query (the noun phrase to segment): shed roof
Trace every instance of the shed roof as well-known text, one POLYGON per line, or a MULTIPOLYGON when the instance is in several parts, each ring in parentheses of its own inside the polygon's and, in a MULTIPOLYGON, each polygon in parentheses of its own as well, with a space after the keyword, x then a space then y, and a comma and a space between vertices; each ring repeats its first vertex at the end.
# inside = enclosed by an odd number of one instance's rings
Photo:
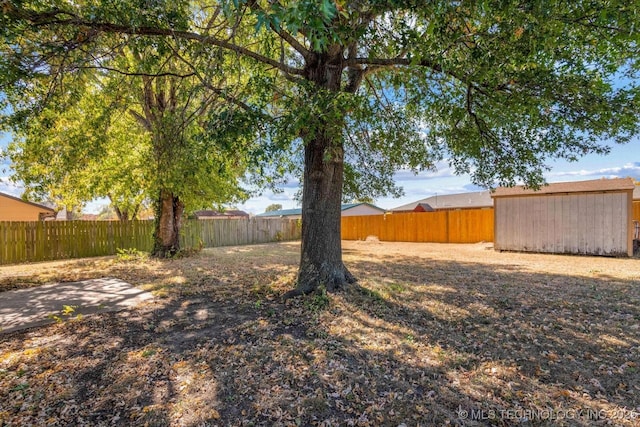
POLYGON ((493 201, 489 191, 482 191, 480 192, 472 192, 443 195, 437 195, 433 196, 391 209, 391 211, 396 212, 413 211, 417 206, 422 205, 427 212, 429 207, 434 210, 443 209, 472 208, 493 207, 493 201))
POLYGON ((605 192, 614 191, 634 190, 635 186, 632 178, 615 178, 611 179, 603 179, 583 181, 565 182, 548 184, 536 190, 522 186, 506 187, 498 187, 490 197, 513 197, 531 195, 539 195, 565 193, 605 192))
POLYGON ((54 209, 44 205, 37 203, 23 200, 23 199, 4 193, 0 192, 0 196, 4 197, 24 203, 41 209, 53 213, 51 214, 56 213, 54 209))

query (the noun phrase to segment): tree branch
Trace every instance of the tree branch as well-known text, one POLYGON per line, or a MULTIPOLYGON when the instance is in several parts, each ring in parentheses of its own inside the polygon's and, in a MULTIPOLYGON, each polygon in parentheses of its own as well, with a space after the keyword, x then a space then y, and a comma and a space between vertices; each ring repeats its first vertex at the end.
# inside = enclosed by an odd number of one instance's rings
POLYGON ((445 74, 457 80, 466 86, 470 86, 476 91, 484 95, 488 95, 490 91, 496 92, 501 91, 508 92, 511 88, 512 84, 506 83, 492 86, 478 82, 473 82, 470 76, 461 75, 449 69, 445 69, 439 64, 428 59, 424 59, 414 62, 407 58, 401 57, 393 58, 356 58, 345 61, 349 65, 355 64, 358 65, 368 65, 368 69, 373 72, 383 68, 387 68, 397 66, 406 66, 415 65, 421 67, 428 68, 438 73, 445 74))
POLYGON ((215 87, 197 71, 195 65, 181 55, 176 50, 172 48, 174 55, 188 67, 192 70, 192 75, 194 75, 206 89, 219 96, 225 100, 245 110, 246 111, 259 114, 262 118, 267 118, 268 115, 257 111, 249 105, 233 96, 228 94, 225 90, 215 87))
POLYGON ((308 49, 299 42, 290 34, 283 30, 276 30, 271 24, 270 27, 294 49, 303 56, 305 60, 310 57, 311 53, 308 49))
POLYGON ((9 6, 5 14, 16 19, 24 19, 36 26, 63 26, 67 25, 83 27, 105 33, 134 35, 135 36, 168 36, 215 46, 237 53, 273 67, 285 73, 293 75, 304 75, 304 70, 292 67, 244 47, 227 41, 189 31, 143 26, 137 27, 107 22, 97 22, 85 19, 72 13, 56 9, 46 12, 36 12, 9 6))
MULTIPOLYGON (((270 22, 269 27, 280 37, 284 40, 294 49, 306 59, 310 58, 311 52, 303 45, 292 35, 285 31, 281 27, 280 29, 276 28, 274 24, 270 22)), ((263 8, 258 5, 256 1, 251 1, 253 2, 249 2, 249 7, 260 12, 265 13, 263 8)))
POLYGON ((469 115, 473 120, 476 127, 480 135, 483 139, 496 142, 498 139, 496 136, 487 125, 485 121, 481 119, 473 109, 473 89, 475 88, 468 84, 466 94, 466 110, 469 115))
POLYGON ((129 113, 140 123, 143 128, 149 132, 152 132, 152 127, 148 119, 133 110, 129 110, 129 113))
POLYGON ((195 76, 195 73, 181 74, 176 73, 172 72, 150 73, 134 72, 129 72, 114 68, 105 66, 81 66, 76 68, 89 69, 96 69, 114 72, 121 75, 136 77, 147 77, 152 78, 163 77, 167 77, 186 78, 195 76))

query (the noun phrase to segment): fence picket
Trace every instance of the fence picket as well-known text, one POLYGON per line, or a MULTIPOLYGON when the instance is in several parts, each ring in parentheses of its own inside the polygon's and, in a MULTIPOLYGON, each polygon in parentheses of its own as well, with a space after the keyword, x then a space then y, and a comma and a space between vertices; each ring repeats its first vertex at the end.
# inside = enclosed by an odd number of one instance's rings
MULTIPOLYGON (((153 245, 152 239, 153 221, 72 221, 0 222, 0 265, 82 257, 113 255, 119 249, 134 248, 143 251, 150 251, 153 245)), ((186 220, 183 225, 183 232, 181 236, 181 246, 185 248, 202 246, 210 247, 273 242, 277 240, 294 240, 300 238, 300 227, 297 220, 279 219, 239 219, 207 220, 186 220)))
POLYGON ((385 215, 357 216, 342 217, 342 238, 346 240, 363 240, 370 236, 375 236, 384 241, 430 242, 445 243, 473 243, 483 241, 493 241, 494 225, 493 209, 470 209, 466 210, 459 210, 415 213, 397 213, 385 215))

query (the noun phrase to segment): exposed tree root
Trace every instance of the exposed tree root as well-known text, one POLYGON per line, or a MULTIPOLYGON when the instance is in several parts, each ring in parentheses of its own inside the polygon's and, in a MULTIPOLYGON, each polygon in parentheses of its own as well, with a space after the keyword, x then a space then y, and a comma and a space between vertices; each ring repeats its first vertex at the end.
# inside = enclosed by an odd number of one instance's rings
POLYGON ((298 276, 296 288, 284 294, 282 299, 286 300, 291 298, 309 294, 316 292, 322 285, 329 292, 338 292, 346 289, 352 284, 356 283, 357 279, 353 276, 343 264, 337 267, 333 266, 327 266, 326 264, 318 268, 312 265, 301 268, 298 276))

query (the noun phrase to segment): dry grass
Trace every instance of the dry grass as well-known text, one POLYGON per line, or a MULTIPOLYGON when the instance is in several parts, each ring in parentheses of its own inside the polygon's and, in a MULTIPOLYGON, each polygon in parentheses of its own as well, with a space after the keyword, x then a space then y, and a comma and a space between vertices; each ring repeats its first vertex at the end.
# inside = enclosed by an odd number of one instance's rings
POLYGON ((114 276, 155 292, 159 299, 132 311, 103 314, 0 337, 0 425, 390 425, 638 425, 640 418, 640 260, 502 253, 487 250, 487 245, 457 245, 345 242, 345 262, 361 282, 345 294, 308 296, 283 303, 277 298, 292 285, 298 260, 296 243, 210 249, 188 259, 164 261, 105 258, 0 268, 0 291, 55 281, 114 276))

